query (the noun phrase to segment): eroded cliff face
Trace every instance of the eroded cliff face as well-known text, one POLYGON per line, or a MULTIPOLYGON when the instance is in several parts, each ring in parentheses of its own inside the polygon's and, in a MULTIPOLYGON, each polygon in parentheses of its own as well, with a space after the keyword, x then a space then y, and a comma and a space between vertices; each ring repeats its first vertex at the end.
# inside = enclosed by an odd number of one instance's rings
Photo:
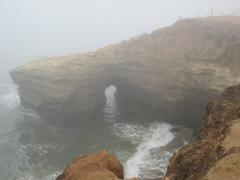
POLYGON ((37 111, 42 117, 53 120, 60 119, 67 123, 73 120, 81 121, 95 115, 105 102, 104 91, 105 87, 111 84, 116 86, 118 90, 118 98, 121 111, 134 111, 134 106, 139 105, 154 112, 160 113, 165 115, 166 120, 171 120, 178 124, 184 124, 193 127, 198 127, 201 120, 201 114, 208 99, 217 94, 225 88, 240 82, 240 74, 237 68, 239 67, 240 37, 240 17, 230 17, 214 17, 195 19, 182 20, 169 27, 164 28, 156 31, 151 34, 139 37, 113 45, 108 46, 91 53, 45 59, 35 61, 15 69, 11 71, 11 75, 14 82, 19 85, 19 93, 23 104, 37 111), (188 112, 189 107, 193 109, 192 114, 188 112))
POLYGON ((240 177, 240 143, 239 139, 240 135, 240 85, 232 87, 225 90, 223 94, 209 103, 203 125, 200 132, 199 137, 189 144, 180 149, 177 153, 175 153, 170 162, 168 169, 167 176, 169 180, 217 180, 238 180, 240 177))

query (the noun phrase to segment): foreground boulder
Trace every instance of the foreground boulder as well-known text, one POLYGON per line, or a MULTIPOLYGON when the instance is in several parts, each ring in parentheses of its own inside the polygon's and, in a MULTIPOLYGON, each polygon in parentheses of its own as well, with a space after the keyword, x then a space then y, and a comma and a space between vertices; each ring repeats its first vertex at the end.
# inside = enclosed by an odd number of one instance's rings
POLYGON ((110 154, 105 151, 104 151, 91 155, 86 155, 80 156, 67 166, 62 175, 58 176, 56 180, 114 180, 123 179, 123 168, 119 161, 118 162, 117 158, 110 154))
POLYGON ((169 180, 240 180, 240 143, 239 139, 240 135, 240 85, 237 86, 226 89, 223 94, 210 103, 207 108, 207 113, 204 119, 204 122, 198 138, 186 146, 180 149, 172 158, 168 167, 167 176, 169 180))

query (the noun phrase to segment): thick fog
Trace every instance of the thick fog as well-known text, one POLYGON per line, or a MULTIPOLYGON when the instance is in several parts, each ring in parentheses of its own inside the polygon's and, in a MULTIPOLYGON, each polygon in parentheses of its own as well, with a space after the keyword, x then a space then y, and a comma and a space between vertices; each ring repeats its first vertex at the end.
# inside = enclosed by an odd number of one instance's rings
POLYGON ((1 69, 9 69, 22 63, 39 57, 60 55, 81 52, 92 51, 104 45, 121 41, 156 29, 173 23, 180 17, 184 18, 211 15, 222 15, 240 10, 240 0, 0 0, 0 61, 1 69))

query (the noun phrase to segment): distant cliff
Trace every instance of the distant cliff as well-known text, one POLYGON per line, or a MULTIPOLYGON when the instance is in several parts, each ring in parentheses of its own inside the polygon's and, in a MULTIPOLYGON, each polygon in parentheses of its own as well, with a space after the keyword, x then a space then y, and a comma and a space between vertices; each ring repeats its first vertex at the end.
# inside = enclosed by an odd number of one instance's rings
POLYGON ((240 180, 240 139, 239 141, 240 133, 240 84, 238 86, 227 88, 222 95, 210 102, 207 108, 207 112, 198 138, 189 144, 180 149, 178 152, 173 155, 169 165, 167 175, 169 180, 240 180))
POLYGON ((108 46, 91 53, 37 60, 15 69, 10 72, 13 80, 19 87, 19 92, 22 104, 35 110, 45 119, 56 120, 71 124, 75 121, 80 121, 90 118, 105 104, 104 89, 109 85, 115 85, 118 90, 118 101, 120 111, 134 111, 134 106, 138 105, 164 116, 167 121, 172 121, 172 123, 182 124, 197 128, 201 121, 201 114, 208 99, 217 94, 225 88, 240 82, 240 72, 238 68, 240 64, 239 58, 240 46, 240 17, 234 16, 229 16, 225 17, 213 17, 181 20, 169 27, 163 28, 154 32, 113 45, 108 46), (191 114, 188 108, 192 109, 191 114))

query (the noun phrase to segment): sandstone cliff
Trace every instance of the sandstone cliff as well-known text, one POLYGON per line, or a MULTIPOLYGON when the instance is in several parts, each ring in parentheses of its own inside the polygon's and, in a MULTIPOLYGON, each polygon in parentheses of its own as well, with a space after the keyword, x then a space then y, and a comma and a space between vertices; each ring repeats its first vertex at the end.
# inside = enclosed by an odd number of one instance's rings
POLYGON ((225 88, 240 82, 240 74, 238 70, 239 65, 240 39, 240 17, 234 16, 226 17, 213 17, 194 19, 181 20, 170 26, 139 37, 124 41, 118 44, 108 46, 91 53, 37 60, 15 69, 10 72, 14 82, 19 85, 19 93, 23 104, 35 110, 45 119, 58 120, 63 120, 62 122, 68 122, 86 120, 101 108, 105 102, 104 89, 111 84, 116 86, 118 90, 118 96, 119 106, 121 111, 134 111, 133 107, 137 105, 145 108, 160 114, 173 123, 188 125, 194 128, 198 127, 201 121, 201 114, 208 99, 225 88), (189 113, 188 108, 191 107, 193 111, 189 113))
POLYGON ((239 139, 240 135, 240 85, 237 86, 226 89, 223 94, 209 103, 203 125, 199 137, 189 144, 180 149, 172 158, 169 165, 167 175, 169 180, 233 180, 240 180, 240 143, 239 139))

